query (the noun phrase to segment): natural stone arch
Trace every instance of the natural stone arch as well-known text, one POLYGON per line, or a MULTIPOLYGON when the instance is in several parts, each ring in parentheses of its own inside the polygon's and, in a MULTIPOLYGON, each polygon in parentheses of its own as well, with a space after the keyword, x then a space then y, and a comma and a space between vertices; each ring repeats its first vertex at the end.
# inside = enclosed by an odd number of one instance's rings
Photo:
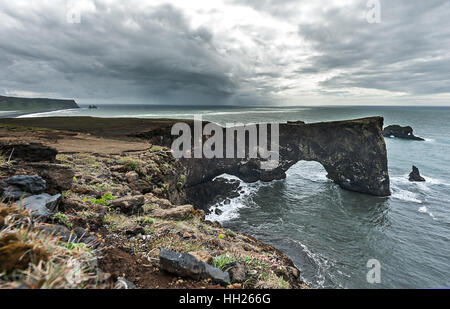
POLYGON ((293 165, 301 160, 319 162, 326 170, 330 179, 343 188, 349 190, 379 196, 390 196, 390 189, 387 159, 386 147, 382 133, 383 117, 374 117, 354 120, 306 124, 299 122, 280 125, 280 164, 276 169, 269 171, 260 169, 261 159, 182 159, 188 171, 188 178, 187 187, 210 181, 215 177, 224 173, 236 176, 245 182, 268 181, 286 178, 285 172, 293 165))

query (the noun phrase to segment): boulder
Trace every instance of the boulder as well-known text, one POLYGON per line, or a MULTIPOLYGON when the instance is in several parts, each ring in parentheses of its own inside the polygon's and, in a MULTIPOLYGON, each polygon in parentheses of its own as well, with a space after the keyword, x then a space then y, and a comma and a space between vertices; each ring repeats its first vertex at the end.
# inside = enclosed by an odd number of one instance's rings
POLYGON ((412 171, 409 175, 409 181, 414 182, 425 182, 426 180, 420 174, 419 169, 415 166, 412 167, 412 171))
POLYGON ((403 126, 395 125, 391 125, 384 128, 383 132, 383 136, 386 137, 394 137, 404 139, 415 140, 420 141, 424 141, 424 139, 413 135, 413 129, 409 126, 401 127, 403 126))
POLYGON ((170 209, 159 209, 153 210, 150 214, 151 217, 158 218, 168 219, 183 220, 192 217, 195 212, 194 207, 191 205, 186 205, 182 206, 178 206, 170 209))
POLYGON ((133 214, 138 212, 143 209, 142 208, 145 202, 145 199, 143 195, 137 195, 139 196, 134 196, 126 197, 110 201, 110 206, 114 207, 115 208, 119 208, 123 213, 128 214, 133 214))
POLYGON ((23 191, 18 187, 10 185, 2 188, 3 192, 3 197, 4 197, 6 201, 14 201, 18 200, 22 198, 27 198, 25 197, 31 196, 31 194, 23 191))
POLYGON ((53 162, 56 160, 56 156, 58 152, 55 148, 51 147, 38 143, 18 143, 14 142, 2 141, 0 144, 0 153, 3 155, 8 157, 11 156, 11 159, 18 159, 29 162, 40 162, 44 161, 53 162))
POLYGON ((41 177, 36 175, 32 176, 22 175, 17 175, 4 180, 4 182, 8 185, 14 186, 25 192, 33 194, 39 194, 44 192, 46 188, 46 181, 41 177))
POLYGON ((228 273, 203 262, 199 261, 193 256, 189 254, 173 252, 162 248, 160 251, 160 266, 162 270, 174 274, 178 276, 191 278, 197 280, 210 279, 214 282, 219 284, 228 285, 230 284, 230 278, 228 273))
POLYGON ((56 211, 61 200, 61 194, 59 194, 52 196, 48 194, 44 193, 39 195, 35 195, 28 197, 23 200, 21 205, 25 209, 30 213, 32 217, 37 218, 47 219, 56 211))

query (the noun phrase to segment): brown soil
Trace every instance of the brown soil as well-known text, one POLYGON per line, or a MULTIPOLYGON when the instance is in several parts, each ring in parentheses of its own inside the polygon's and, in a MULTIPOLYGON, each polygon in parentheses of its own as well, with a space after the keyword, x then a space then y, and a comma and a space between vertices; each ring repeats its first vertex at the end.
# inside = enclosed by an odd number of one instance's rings
POLYGON ((0 127, 0 141, 6 141, 19 140, 24 143, 41 143, 56 148, 59 153, 77 153, 88 152, 105 155, 116 154, 144 150, 149 147, 149 143, 136 140, 129 140, 97 137, 81 133, 77 133, 66 131, 31 129, 19 129, 7 126, 0 127))
POLYGON ((220 285, 211 284, 205 281, 201 282, 191 280, 183 278, 178 278, 157 269, 150 265, 145 264, 140 258, 119 248, 108 248, 103 251, 103 255, 99 260, 99 266, 102 270, 111 274, 111 285, 119 277, 123 277, 136 284, 139 288, 146 289, 222 289, 220 285))

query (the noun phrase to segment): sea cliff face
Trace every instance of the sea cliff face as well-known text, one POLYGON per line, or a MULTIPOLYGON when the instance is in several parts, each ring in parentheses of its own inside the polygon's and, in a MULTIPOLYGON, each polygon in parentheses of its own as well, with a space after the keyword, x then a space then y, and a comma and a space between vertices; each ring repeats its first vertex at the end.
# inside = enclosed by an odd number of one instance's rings
POLYGON ((0 96, 0 110, 3 111, 47 111, 54 110, 67 109, 80 108, 74 100, 64 100, 41 98, 24 98, 14 97, 0 96))
MULTIPOLYGON (((215 177, 225 173, 238 177, 245 182, 269 181, 286 178, 285 172, 298 161, 316 161, 322 164, 328 173, 328 177, 344 189, 377 196, 390 196, 390 186, 386 147, 382 132, 383 124, 382 116, 362 119, 306 124, 302 122, 279 124, 279 164, 277 168, 270 170, 261 169, 262 159, 249 158, 249 141, 246 139, 246 158, 219 158, 205 159, 185 158, 181 160, 187 169, 188 181, 187 186, 194 186, 211 181, 215 177)), ((170 134, 170 127, 166 127, 137 135, 149 139, 154 143, 170 146, 175 137, 170 134)), ((224 127, 223 131, 224 140, 226 135, 224 127)), ((236 149, 237 140, 235 140, 234 149, 236 149)), ((222 152, 227 153, 226 146, 222 152)), ((223 145, 227 145, 225 139, 223 145)), ((258 135, 260 129, 258 125, 258 135)))

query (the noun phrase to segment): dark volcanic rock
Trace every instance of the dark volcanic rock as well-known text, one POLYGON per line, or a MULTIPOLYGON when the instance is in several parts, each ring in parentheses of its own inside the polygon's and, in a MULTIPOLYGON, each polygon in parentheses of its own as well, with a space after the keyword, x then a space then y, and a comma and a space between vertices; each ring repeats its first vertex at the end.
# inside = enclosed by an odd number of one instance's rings
MULTIPOLYGON (((328 177, 344 189, 379 196, 387 196, 391 194, 388 170, 386 146, 382 133, 383 121, 382 116, 353 120, 307 124, 279 124, 279 166, 271 170, 261 169, 262 159, 248 159, 248 139, 246 139, 246 158, 222 158, 204 159, 186 158, 181 160, 188 170, 186 187, 190 187, 213 180, 217 176, 224 174, 233 175, 246 182, 268 181, 284 179, 288 169, 299 161, 316 161, 322 164, 328 173, 328 177)), ((226 144, 226 131, 222 132, 225 146, 226 144)), ((238 145, 235 139, 234 150, 238 145)), ((224 148, 224 157, 227 152, 224 148)), ((261 128, 258 124, 257 131, 261 128)))
POLYGON ((179 253, 166 250, 162 248, 160 251, 160 265, 163 270, 181 277, 188 277, 196 280, 211 279, 216 283, 227 285, 230 284, 230 278, 228 273, 221 270, 203 262, 198 261, 196 258, 189 254, 179 253))
POLYGON ((213 180, 213 181, 196 185, 191 187, 186 188, 186 196, 189 203, 193 204, 197 208, 207 211, 209 207, 215 204, 223 201, 230 198, 238 197, 239 195, 240 182, 237 180, 231 180, 223 178, 217 178, 213 180))
POLYGON ((412 167, 412 171, 409 175, 409 181, 414 182, 425 182, 426 180, 420 174, 419 169, 415 166, 412 167))
POLYGON ((46 181, 41 177, 36 175, 32 176, 21 175, 17 175, 4 180, 6 184, 15 186, 19 188, 23 191, 33 194, 39 194, 45 191, 46 187, 46 181))
POLYGON ((6 179, 2 185, 3 196, 6 200, 13 201, 19 200, 21 198, 30 196, 34 194, 39 194, 45 191, 46 187, 46 181, 39 176, 34 176, 18 175, 6 179))
POLYGON ((413 130, 410 126, 402 127, 398 125, 390 125, 392 126, 387 126, 383 131, 383 136, 386 137, 394 137, 404 139, 415 140, 420 141, 424 141, 424 139, 413 135, 413 130))
POLYGON ((42 162, 46 161, 49 162, 53 162, 56 160, 56 156, 58 152, 55 148, 51 147, 38 143, 20 143, 0 142, 0 153, 5 156, 9 158, 11 155, 11 159, 18 159, 29 162, 42 162))
POLYGON ((61 200, 61 194, 59 194, 52 196, 48 194, 44 193, 39 195, 34 195, 24 199, 22 202, 22 207, 30 212, 31 216, 35 218, 39 218, 46 219, 48 218, 56 211, 61 200))

